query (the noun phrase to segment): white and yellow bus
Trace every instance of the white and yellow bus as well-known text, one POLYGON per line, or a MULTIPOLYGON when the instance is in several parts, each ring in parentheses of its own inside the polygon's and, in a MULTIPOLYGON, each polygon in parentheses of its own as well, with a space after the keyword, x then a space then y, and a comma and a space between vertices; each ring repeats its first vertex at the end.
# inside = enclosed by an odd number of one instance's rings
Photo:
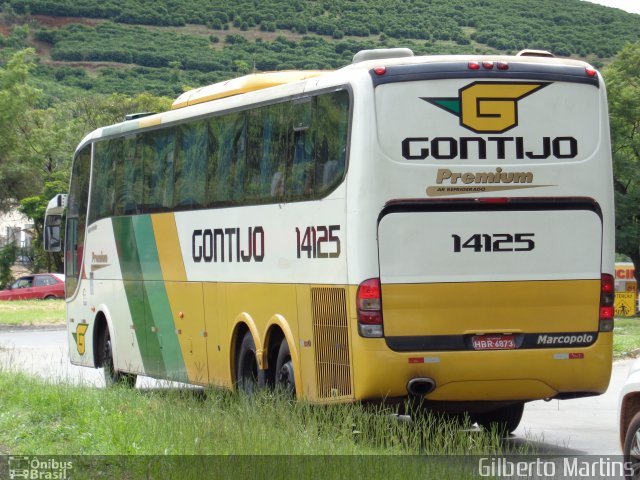
POLYGON ((66 207, 65 261, 69 345, 72 364, 104 368, 108 381, 133 384, 137 375, 248 390, 276 385, 294 391, 297 397, 318 403, 419 398, 431 409, 469 412, 482 426, 495 421, 512 431, 519 423, 525 402, 540 399, 563 399, 600 394, 608 387, 612 357, 614 244, 612 172, 606 94, 601 76, 586 63, 529 53, 516 56, 414 56, 407 48, 359 52, 351 65, 332 72, 284 72, 251 75, 184 93, 168 112, 132 118, 90 133, 76 149, 69 193, 52 199, 45 226, 48 249, 60 248, 60 215, 66 207))

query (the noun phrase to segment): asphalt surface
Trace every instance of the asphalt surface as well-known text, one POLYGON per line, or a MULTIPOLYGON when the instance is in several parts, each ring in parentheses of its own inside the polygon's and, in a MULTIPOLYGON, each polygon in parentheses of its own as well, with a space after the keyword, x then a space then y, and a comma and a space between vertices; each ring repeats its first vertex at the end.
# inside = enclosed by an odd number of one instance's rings
MULTIPOLYGON (((510 441, 517 445, 530 445, 542 454, 559 455, 620 455, 617 421, 618 396, 633 360, 624 360, 614 363, 610 385, 606 393, 602 396, 571 400, 536 401, 526 405, 522 421, 510 441)), ((105 386, 101 370, 74 366, 69 363, 65 326, 51 328, 0 328, 0 368, 21 371, 49 379, 99 387, 105 386)), ((138 379, 138 388, 156 388, 160 386, 167 386, 167 382, 160 382, 143 377, 138 379)))

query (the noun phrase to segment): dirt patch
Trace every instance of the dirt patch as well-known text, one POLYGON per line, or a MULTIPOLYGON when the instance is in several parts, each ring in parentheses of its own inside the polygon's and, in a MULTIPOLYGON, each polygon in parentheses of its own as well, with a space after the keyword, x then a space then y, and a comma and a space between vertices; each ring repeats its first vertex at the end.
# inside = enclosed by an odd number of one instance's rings
POLYGON ((0 35, 1 35, 5 37, 9 37, 11 30, 7 25, 0 24, 0 35))
POLYGON ((101 20, 78 17, 69 17, 65 16, 57 17, 42 15, 32 15, 32 18, 42 25, 55 28, 62 27, 69 24, 79 24, 91 26, 94 26, 101 22, 101 20))
POLYGON ((51 58, 51 54, 52 46, 48 43, 36 40, 32 40, 32 42, 36 50, 36 53, 45 59, 49 59, 51 58))
POLYGON ((114 62, 103 62, 75 61, 71 62, 63 61, 45 61, 44 64, 54 67, 66 67, 84 68, 90 71, 96 71, 104 68, 127 69, 137 65, 130 64, 126 64, 114 62))

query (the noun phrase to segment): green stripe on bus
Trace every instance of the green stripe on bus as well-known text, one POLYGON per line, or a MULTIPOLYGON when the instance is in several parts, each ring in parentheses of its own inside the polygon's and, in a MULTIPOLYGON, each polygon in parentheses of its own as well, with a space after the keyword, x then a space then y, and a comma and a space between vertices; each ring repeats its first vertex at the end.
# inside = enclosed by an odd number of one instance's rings
POLYGON ((148 214, 132 218, 132 220, 143 278, 148 308, 147 312, 148 328, 155 327, 156 335, 159 342, 165 369, 163 375, 170 380, 187 381, 186 370, 167 293, 163 278, 151 218, 148 214))
POLYGON ((165 370, 159 342, 156 335, 150 335, 150 329, 145 321, 145 310, 149 311, 143 289, 142 274, 134 230, 131 217, 117 217, 112 219, 113 229, 123 281, 132 320, 136 333, 136 337, 145 372, 149 374, 160 373, 165 370))

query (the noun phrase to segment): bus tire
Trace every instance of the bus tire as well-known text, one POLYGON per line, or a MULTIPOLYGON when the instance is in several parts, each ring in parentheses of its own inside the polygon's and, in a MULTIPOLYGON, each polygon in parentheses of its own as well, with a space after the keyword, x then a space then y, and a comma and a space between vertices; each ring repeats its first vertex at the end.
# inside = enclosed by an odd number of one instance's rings
POLYGON ((280 345, 276 362, 275 379, 275 387, 288 395, 295 396, 296 391, 294 371, 290 351, 288 345, 287 340, 283 339, 280 345))
POLYGON ((243 337, 238 353, 236 365, 236 383, 238 390, 250 396, 254 394, 258 388, 258 368, 255 343, 249 330, 243 337))
POLYGON ((623 448, 623 460, 625 465, 632 465, 633 473, 632 475, 625 475, 625 478, 637 478, 637 476, 640 471, 639 460, 640 462, 640 413, 639 411, 632 419, 626 432, 623 448))
POLYGON ((135 387, 137 375, 129 373, 117 371, 114 364, 112 345, 109 329, 105 327, 105 331, 103 337, 103 369, 106 387, 123 386, 130 388, 135 387))
POLYGON ((524 402, 517 403, 486 412, 474 414, 473 419, 484 429, 488 431, 495 429, 500 434, 511 434, 518 426, 522 417, 524 409, 524 402))

